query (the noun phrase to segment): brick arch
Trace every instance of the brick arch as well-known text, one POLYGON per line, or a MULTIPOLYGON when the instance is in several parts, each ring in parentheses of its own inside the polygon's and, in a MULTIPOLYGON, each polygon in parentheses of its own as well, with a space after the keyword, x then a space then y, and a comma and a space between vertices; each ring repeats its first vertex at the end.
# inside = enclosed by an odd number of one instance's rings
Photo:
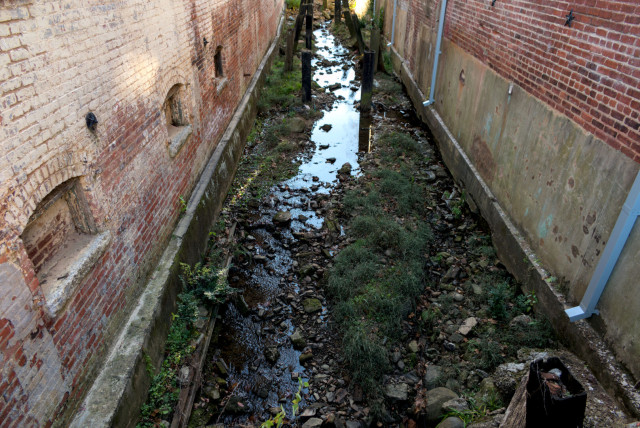
MULTIPOLYGON (((161 109, 170 90, 177 85, 181 85, 184 87, 189 100, 192 101, 192 96, 191 79, 189 79, 184 71, 178 67, 172 67, 165 70, 159 70, 156 85, 155 102, 158 109, 161 109)), ((189 112, 193 109, 189 108, 189 112)))
POLYGON ((87 175, 90 171, 89 155, 85 152, 77 152, 67 151, 58 155, 39 165, 28 177, 26 181, 17 187, 7 198, 7 211, 13 214, 7 218, 7 226, 15 231, 16 236, 20 236, 26 227, 31 216, 40 202, 53 190, 65 181, 87 175))

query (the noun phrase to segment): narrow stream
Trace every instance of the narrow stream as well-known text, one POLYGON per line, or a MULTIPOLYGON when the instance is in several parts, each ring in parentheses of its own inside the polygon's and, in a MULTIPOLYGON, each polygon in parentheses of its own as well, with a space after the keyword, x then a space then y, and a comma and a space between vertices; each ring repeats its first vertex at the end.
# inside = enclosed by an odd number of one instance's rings
MULTIPOLYGON (((299 326, 294 325, 293 308, 305 313, 299 302, 307 297, 318 298, 322 305, 319 310, 302 316, 305 323, 318 327, 326 324, 326 302, 316 291, 313 283, 307 275, 303 279, 295 255, 310 249, 313 243, 300 243, 299 237, 312 235, 319 240, 324 219, 318 208, 317 197, 328 194, 337 181, 338 170, 347 162, 351 167, 351 176, 359 173, 358 159, 360 128, 360 114, 356 107, 360 97, 360 83, 356 81, 355 65, 348 49, 341 46, 324 24, 314 32, 316 56, 313 60, 314 80, 327 91, 333 91, 337 98, 333 104, 313 126, 310 138, 316 145, 312 153, 304 155, 297 175, 273 188, 269 198, 241 228, 243 232, 242 246, 249 254, 235 258, 229 273, 230 286, 244 290, 245 307, 230 303, 219 321, 220 333, 216 345, 212 345, 207 361, 217 361, 204 377, 203 390, 217 389, 220 384, 233 393, 222 415, 216 414, 208 420, 196 422, 193 416, 190 425, 222 423, 226 426, 237 426, 248 422, 259 423, 267 419, 282 404, 291 415, 291 402, 298 389, 298 377, 308 381, 312 375, 300 362, 300 354, 310 351, 308 347, 294 347, 290 337, 299 326), (291 222, 285 227, 280 227, 274 218, 279 211, 291 213, 291 222)), ((314 395, 303 394, 302 409, 312 404, 314 395)), ((305 326, 306 339, 319 339, 310 334, 305 326)), ((364 128, 367 133, 370 119, 364 128)))

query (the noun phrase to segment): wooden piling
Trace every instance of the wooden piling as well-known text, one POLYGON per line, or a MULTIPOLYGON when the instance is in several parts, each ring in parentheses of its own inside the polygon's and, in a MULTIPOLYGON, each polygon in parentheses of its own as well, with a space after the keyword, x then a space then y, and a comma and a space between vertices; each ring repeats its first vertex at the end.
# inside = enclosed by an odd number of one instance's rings
POLYGON ((306 49, 311 49, 312 47, 313 25, 313 16, 311 11, 310 13, 308 8, 307 10, 306 20, 305 35, 305 43, 306 49))
POLYGON ((371 29, 370 50, 374 52, 374 73, 379 69, 380 49, 380 44, 381 34, 380 29, 375 26, 371 29))
POLYGON ((311 60, 312 54, 310 50, 301 50, 302 68, 302 102, 309 102, 311 99, 311 60))
POLYGON ((364 52, 363 64, 362 81, 361 89, 360 112, 369 112, 371 109, 371 105, 374 71, 374 58, 375 56, 373 51, 368 50, 364 52))
POLYGON ((349 32, 352 38, 356 38, 355 29, 350 12, 347 10, 343 12, 343 16, 346 24, 349 30, 349 32))
POLYGON ((341 1, 342 0, 335 0, 334 7, 334 16, 335 22, 340 23, 342 18, 341 1))
POLYGON ((293 29, 288 29, 286 37, 286 48, 285 55, 284 72, 293 71, 293 65, 294 43, 294 33, 293 29))
POLYGON ((351 20, 354 28, 357 41, 358 42, 359 50, 361 53, 365 52, 366 48, 361 31, 359 20, 355 12, 351 11, 353 12, 350 12, 351 16, 351 20))
POLYGON ((295 54, 295 52, 297 48, 305 17, 305 15, 299 14, 296 18, 294 30, 294 40, 293 51, 295 54))

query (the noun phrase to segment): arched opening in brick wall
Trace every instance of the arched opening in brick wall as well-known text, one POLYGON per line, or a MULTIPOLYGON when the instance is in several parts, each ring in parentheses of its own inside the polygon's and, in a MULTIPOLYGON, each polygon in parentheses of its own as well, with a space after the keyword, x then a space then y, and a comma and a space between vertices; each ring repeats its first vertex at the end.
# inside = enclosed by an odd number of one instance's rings
POLYGON ((90 270, 97 259, 104 251, 109 241, 109 234, 99 234, 78 180, 74 178, 61 184, 51 191, 37 206, 21 236, 27 253, 31 261, 45 298, 47 308, 52 316, 57 315, 74 292, 78 285, 90 270))
POLYGON ((180 149, 188 139, 192 132, 192 128, 189 122, 189 115, 186 102, 184 85, 180 84, 175 84, 169 91, 165 99, 163 110, 166 122, 168 137, 168 147, 170 156, 173 157, 178 153, 180 149))
POLYGON ((222 52, 223 47, 220 44, 216 49, 214 57, 215 77, 218 78, 222 78, 224 75, 224 67, 223 69, 224 64, 222 52))

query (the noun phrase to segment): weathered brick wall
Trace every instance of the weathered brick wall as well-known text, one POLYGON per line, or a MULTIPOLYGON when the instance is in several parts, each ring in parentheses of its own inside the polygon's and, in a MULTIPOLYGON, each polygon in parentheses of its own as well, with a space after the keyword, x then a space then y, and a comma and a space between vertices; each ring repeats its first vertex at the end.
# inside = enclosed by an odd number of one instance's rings
MULTIPOLYGON (((497 0, 492 8, 490 0, 448 0, 445 24, 445 37, 484 63, 503 77, 517 84, 528 92, 571 119, 586 130, 636 161, 640 162, 640 4, 637 0, 612 0, 594 1, 497 0), (575 18, 570 27, 563 25, 571 9, 575 18)), ((406 37, 398 41, 396 47, 408 61, 415 76, 424 75, 424 67, 430 69, 432 63, 422 60, 424 56, 433 57, 429 47, 419 45, 421 33, 428 28, 436 30, 441 0, 397 0, 403 21, 396 24, 409 26, 406 37)), ((390 24, 394 1, 385 1, 387 23, 390 24)))
POLYGON ((283 1, 224 0, 94 1, 67 1, 9 0, 0 4, 0 394, 0 427, 49 425, 71 400, 78 400, 87 388, 86 384, 149 272, 180 213, 179 196, 187 198, 275 33, 283 1), (111 232, 111 243, 57 316, 45 311, 47 301, 22 238, 34 210, 54 188, 76 176, 97 232, 111 232), (173 158, 168 151, 168 132, 163 107, 168 91, 176 84, 183 86, 182 99, 193 133, 173 158), (224 77, 215 78, 214 54, 221 45, 224 77), (91 110, 99 121, 95 132, 88 131, 84 117, 91 110))

